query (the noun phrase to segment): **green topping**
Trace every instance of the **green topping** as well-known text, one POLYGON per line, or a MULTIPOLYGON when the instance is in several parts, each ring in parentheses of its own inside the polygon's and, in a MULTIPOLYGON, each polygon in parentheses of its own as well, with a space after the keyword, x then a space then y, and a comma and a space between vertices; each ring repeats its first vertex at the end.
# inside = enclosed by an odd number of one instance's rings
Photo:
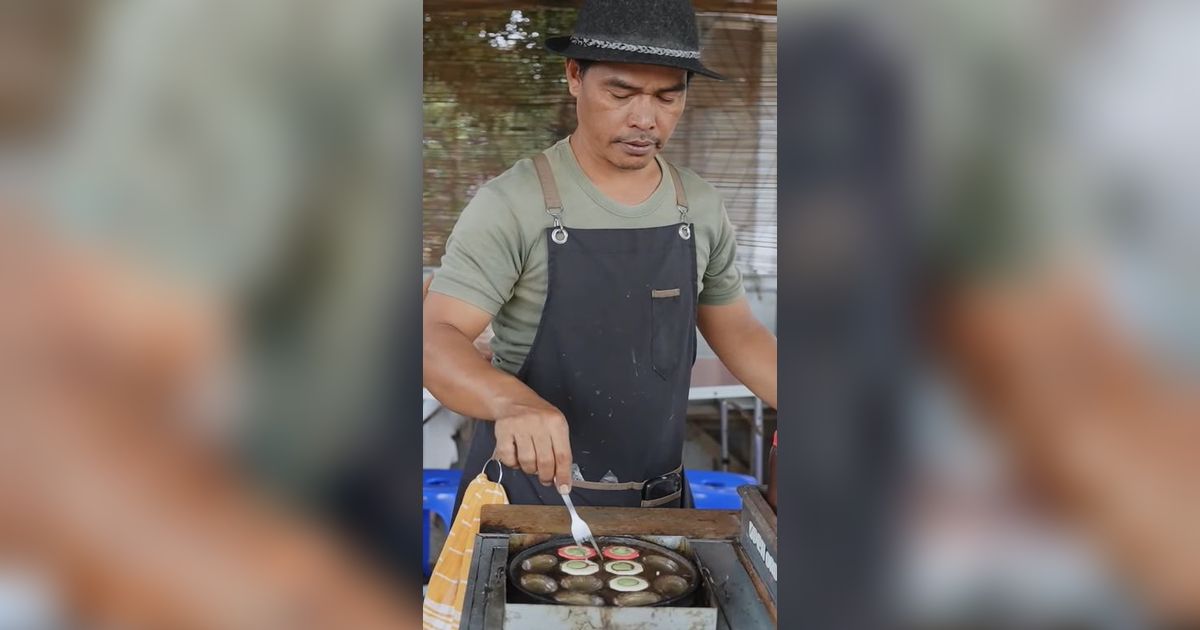
POLYGON ((619 555, 626 555, 631 554, 633 550, 627 547, 621 546, 616 546, 611 549, 611 553, 619 555))
POLYGON ((616 583, 621 586, 637 586, 639 583, 637 579, 629 577, 624 577, 616 579, 616 583))
POLYGON ((565 563, 564 567, 572 569, 582 569, 587 568, 588 564, 584 561, 578 560, 573 560, 565 563))
POLYGON ((633 565, 627 562, 620 562, 612 564, 612 568, 619 571, 628 571, 634 569, 633 565))
POLYGON ((583 548, 579 547, 569 547, 564 550, 564 553, 571 556, 581 557, 587 555, 587 551, 583 548))

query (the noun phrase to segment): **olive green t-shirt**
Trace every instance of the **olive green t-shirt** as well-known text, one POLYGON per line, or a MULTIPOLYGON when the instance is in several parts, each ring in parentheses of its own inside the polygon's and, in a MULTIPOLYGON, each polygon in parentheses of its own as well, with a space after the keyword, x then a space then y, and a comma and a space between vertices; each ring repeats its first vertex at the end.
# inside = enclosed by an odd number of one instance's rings
MULTIPOLYGON (((552 226, 532 159, 526 158, 481 187, 462 212, 447 241, 440 269, 436 272, 430 290, 458 298, 492 314, 494 366, 516 374, 533 343, 547 292, 547 255, 546 228, 552 226)), ((659 157, 662 179, 656 191, 640 205, 628 206, 615 202, 599 191, 581 170, 568 141, 564 138, 547 151, 563 205, 562 222, 569 228, 649 228, 679 223, 671 172, 659 157)), ((717 190, 691 171, 678 165, 688 202, 688 220, 694 224, 697 256, 697 287, 700 304, 715 305, 731 303, 743 294, 741 274, 734 263, 736 251, 735 234, 717 190)))

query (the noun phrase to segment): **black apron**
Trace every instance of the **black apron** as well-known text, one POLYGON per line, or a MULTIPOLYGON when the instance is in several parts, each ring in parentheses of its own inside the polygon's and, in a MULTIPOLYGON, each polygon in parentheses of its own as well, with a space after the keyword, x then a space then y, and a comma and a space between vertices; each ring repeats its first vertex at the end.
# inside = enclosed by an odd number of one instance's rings
MULTIPOLYGON (((545 232, 548 261, 547 296, 534 342, 517 376, 537 394, 560 410, 568 421, 573 459, 585 480, 573 482, 572 497, 576 505, 639 507, 691 507, 691 497, 681 469, 691 371, 696 356, 697 272, 693 226, 686 221, 687 204, 678 171, 669 164, 681 222, 663 227, 634 229, 568 229, 548 158, 542 153, 534 158, 551 224, 545 232), (610 472, 619 482, 600 481, 610 472)), ((510 469, 501 478, 511 504, 564 504, 555 487, 542 486, 537 476, 510 469)), ((464 467, 462 490, 484 467, 495 451, 494 422, 478 422, 464 467)))

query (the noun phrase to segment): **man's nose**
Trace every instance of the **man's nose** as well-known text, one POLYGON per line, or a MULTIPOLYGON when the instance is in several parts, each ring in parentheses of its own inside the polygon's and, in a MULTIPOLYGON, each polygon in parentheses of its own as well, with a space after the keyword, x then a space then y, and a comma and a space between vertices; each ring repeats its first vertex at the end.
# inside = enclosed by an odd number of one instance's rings
POLYGON ((645 130, 650 130, 655 128, 655 115, 653 106, 648 96, 643 95, 635 98, 630 110, 629 124, 634 127, 645 130))

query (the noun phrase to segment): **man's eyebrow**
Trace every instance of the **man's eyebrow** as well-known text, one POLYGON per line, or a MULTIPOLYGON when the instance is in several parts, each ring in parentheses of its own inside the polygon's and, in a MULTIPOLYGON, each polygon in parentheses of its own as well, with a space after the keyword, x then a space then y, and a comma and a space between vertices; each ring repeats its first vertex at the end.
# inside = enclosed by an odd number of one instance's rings
MULTIPOLYGON (((643 90, 641 87, 627 82, 617 77, 610 77, 605 80, 605 84, 610 87, 638 92, 643 90)), ((674 85, 655 91, 656 95, 675 92, 683 92, 686 88, 686 83, 682 81, 674 85)))
POLYGON ((634 91, 640 91, 642 87, 631 84, 617 77, 610 77, 605 80, 605 84, 610 87, 612 87, 634 91))

